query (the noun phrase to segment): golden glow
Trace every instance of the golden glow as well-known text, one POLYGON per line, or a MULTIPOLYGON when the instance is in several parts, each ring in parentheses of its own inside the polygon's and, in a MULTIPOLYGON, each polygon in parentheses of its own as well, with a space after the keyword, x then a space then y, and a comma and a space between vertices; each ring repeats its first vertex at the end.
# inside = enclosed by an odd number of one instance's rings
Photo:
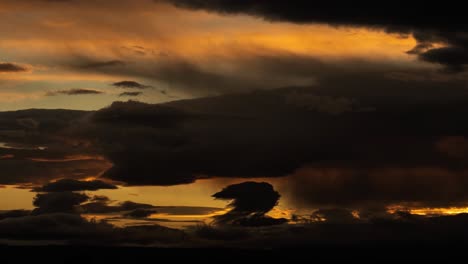
POLYGON ((361 218, 360 215, 359 211, 355 210, 354 209, 351 213, 354 218, 356 219, 360 219, 361 218))
POLYGON ((93 160, 100 161, 107 161, 107 159, 105 157, 101 156, 97 156, 79 155, 74 155, 70 156, 67 156, 63 158, 56 159, 36 158, 30 158, 30 160, 38 162, 53 162, 55 163, 75 161, 89 161, 93 160))
POLYGON ((13 159, 15 156, 11 154, 7 154, 5 155, 0 155, 0 160, 5 159, 13 159))
POLYGON ((27 65, 29 71, 10 74, 0 74, 3 89, 0 93, 1 110, 28 108, 73 108, 90 110, 106 106, 119 99, 119 90, 112 90, 112 83, 124 80, 135 80, 171 90, 171 98, 157 92, 145 91, 141 101, 154 103, 200 96, 182 84, 175 84, 169 79, 165 79, 166 73, 193 67, 203 73, 210 73, 247 82, 244 86, 248 87, 250 82, 272 88, 295 85, 312 85, 316 79, 313 75, 285 77, 271 83, 271 72, 261 65, 261 60, 267 58, 292 58, 296 56, 334 64, 340 61, 368 61, 384 64, 396 64, 408 67, 425 67, 413 57, 405 53, 417 44, 414 38, 388 34, 382 31, 347 27, 332 27, 324 25, 299 25, 287 23, 273 23, 249 16, 228 16, 198 11, 191 11, 151 1, 113 1, 112 6, 107 2, 80 3, 78 8, 69 8, 65 5, 57 4, 20 3, 16 1, 4 0, 0 5, 0 10, 9 10, 0 16, 0 30, 2 37, 0 44, 0 57, 5 61, 27 65), (63 96, 45 97, 46 91, 89 87, 107 92, 98 96, 77 96, 72 100, 65 100, 63 96), (126 63, 117 67, 109 66, 90 68, 85 66, 119 60, 126 63), (17 12, 29 15, 18 17, 17 12))
POLYGON ((388 212, 392 214, 397 212, 398 211, 403 211, 407 212, 411 214, 424 216, 439 215, 455 215, 464 213, 468 213, 468 207, 412 207, 407 207, 399 205, 395 205, 393 206, 389 206, 387 209, 388 212))
POLYGON ((293 214, 295 213, 295 210, 291 209, 284 209, 280 207, 276 207, 272 209, 267 215, 274 218, 282 218, 291 219, 293 214))
POLYGON ((3 210, 27 209, 33 209, 32 203, 35 193, 31 192, 30 190, 24 189, 15 188, 15 186, 6 186, 0 190, 0 211, 3 210))

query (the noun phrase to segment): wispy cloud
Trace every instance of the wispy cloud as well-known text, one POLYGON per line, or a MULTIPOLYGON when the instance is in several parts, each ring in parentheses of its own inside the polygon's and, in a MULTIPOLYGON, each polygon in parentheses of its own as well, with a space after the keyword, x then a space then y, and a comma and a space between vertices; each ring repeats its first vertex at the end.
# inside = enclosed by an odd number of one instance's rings
POLYGON ((98 90, 88 89, 70 89, 68 90, 50 91, 46 93, 46 96, 50 96, 67 95, 93 95, 104 94, 104 92, 98 90))
POLYGON ((80 68, 88 69, 97 68, 110 67, 119 66, 123 66, 127 64, 123 61, 119 60, 111 60, 109 61, 97 61, 88 63, 80 66, 80 68))
POLYGON ((135 97, 140 95, 144 93, 140 92, 122 92, 124 93, 120 93, 119 96, 120 97, 124 97, 126 96, 131 97, 135 97))
POLYGON ((143 89, 152 88, 152 86, 146 85, 133 81, 120 81, 122 82, 118 82, 111 84, 114 86, 119 88, 134 89, 143 89))

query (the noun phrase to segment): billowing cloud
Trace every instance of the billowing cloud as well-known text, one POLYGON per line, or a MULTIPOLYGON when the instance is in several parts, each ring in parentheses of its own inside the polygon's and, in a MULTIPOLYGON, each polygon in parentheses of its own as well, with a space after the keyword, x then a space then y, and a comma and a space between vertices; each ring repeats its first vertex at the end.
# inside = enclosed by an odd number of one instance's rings
MULTIPOLYGON (((67 151, 85 151, 109 160, 114 164, 103 176, 132 185, 172 185, 192 182, 200 178, 211 177, 277 177, 290 175, 298 169, 311 164, 325 164, 333 168, 355 163, 365 170, 379 166, 383 168, 420 168, 437 167, 450 172, 460 166, 459 154, 445 154, 453 144, 443 146, 438 143, 442 138, 466 135, 468 128, 463 125, 463 113, 467 111, 462 99, 467 95, 461 80, 435 81, 419 75, 415 78, 369 70, 361 75, 373 77, 362 78, 357 72, 346 74, 339 78, 334 75, 321 80, 321 85, 306 87, 293 87, 274 90, 251 92, 153 105, 132 101, 115 103, 108 107, 95 112, 77 112, 63 113, 63 121, 50 122, 48 118, 53 112, 5 114, 3 123, 7 128, 25 131, 14 142, 32 140, 23 124, 15 119, 33 118, 35 125, 27 129, 35 129, 34 140, 41 139, 43 143, 55 142, 67 151), (424 98, 418 105, 414 105, 414 97, 424 93, 424 98), (442 88, 451 85, 451 92, 442 88), (422 117, 427 115, 432 116, 430 120, 422 117), (373 89, 379 85, 381 89, 373 89)), ((10 170, 17 179, 32 179, 19 176, 18 160, 36 165, 39 159, 24 161, 20 150, 7 150, 1 153, 15 157, 0 160, 6 166, 12 164, 10 170)), ((34 152, 43 154, 41 166, 69 166, 50 155, 55 155, 63 159, 64 153, 54 153, 53 148, 34 152)), ((78 163, 99 162, 95 159, 67 161, 78 163)), ((6 137, 8 143, 14 139, 6 137)), ((35 175, 42 171, 35 169, 35 175)))
POLYGON ((85 194, 81 193, 69 192, 53 192, 51 193, 43 193, 37 194, 34 199, 33 204, 37 207, 33 212, 33 214, 39 214, 62 213, 72 213, 77 212, 76 209, 77 206, 89 200, 89 197, 85 194))
POLYGON ((228 186, 221 191, 213 195, 214 198, 225 200, 233 200, 228 206, 232 208, 226 214, 215 217, 217 222, 223 224, 233 224, 245 226, 253 226, 272 225, 285 223, 286 219, 276 219, 264 216, 276 206, 280 198, 280 194, 274 190, 272 185, 264 182, 260 183, 256 182, 243 182, 245 183, 236 184, 228 186))
POLYGON ((67 90, 51 91, 46 93, 46 96, 50 96, 67 95, 73 95, 71 96, 78 95, 94 95, 103 94, 104 92, 98 90, 88 89, 71 89, 67 90))
POLYGON ((77 191, 95 191, 103 189, 118 189, 115 185, 98 180, 86 181, 82 181, 71 179, 61 179, 54 182, 51 182, 41 187, 33 189, 37 192, 67 192, 72 191, 70 192, 77 191))

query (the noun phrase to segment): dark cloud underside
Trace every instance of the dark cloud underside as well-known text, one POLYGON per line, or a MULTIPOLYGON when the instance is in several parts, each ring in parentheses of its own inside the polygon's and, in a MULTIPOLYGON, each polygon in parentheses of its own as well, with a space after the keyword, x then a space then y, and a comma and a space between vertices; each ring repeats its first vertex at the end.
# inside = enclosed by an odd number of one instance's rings
POLYGON ((68 90, 63 90, 47 92, 46 95, 47 96, 69 95, 71 96, 80 95, 96 95, 103 94, 104 92, 96 90, 88 89, 70 89, 68 90))
POLYGON ((138 83, 139 82, 131 81, 120 81, 122 82, 118 82, 111 84, 114 86, 119 88, 134 89, 142 89, 151 88, 151 86, 146 85, 138 83))
POLYGON ((88 69, 92 69, 109 67, 124 66, 127 64, 123 61, 119 60, 112 60, 110 61, 102 61, 90 62, 86 64, 80 65, 79 68, 88 69))
POLYGON ((27 71, 27 68, 24 67, 13 63, 1 63, 0 61, 0 73, 17 72, 23 72, 27 71))
POLYGON ((120 97, 134 97, 139 96, 143 94, 142 92, 122 92, 124 93, 120 93, 119 96, 120 97))
POLYGON ((39 192, 55 192, 76 191, 96 191, 102 189, 117 189, 117 186, 98 180, 86 181, 82 181, 71 179, 62 179, 57 181, 49 183, 39 188, 34 189, 34 191, 39 192))

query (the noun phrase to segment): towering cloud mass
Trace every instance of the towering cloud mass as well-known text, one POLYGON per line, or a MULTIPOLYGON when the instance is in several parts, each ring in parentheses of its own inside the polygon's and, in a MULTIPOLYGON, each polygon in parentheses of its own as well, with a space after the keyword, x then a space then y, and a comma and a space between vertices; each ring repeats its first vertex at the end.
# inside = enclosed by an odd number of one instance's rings
POLYGON ((217 223, 224 224, 231 224, 247 226, 253 226, 272 225, 285 223, 286 219, 276 219, 264 216, 276 206, 281 195, 273 189, 273 186, 267 183, 247 182, 238 184, 230 185, 219 192, 214 194, 213 197, 217 199, 228 200, 234 200, 230 204, 231 210, 225 214, 216 217, 217 223))
POLYGON ((61 213, 72 213, 76 212, 76 207, 84 202, 88 201, 89 197, 85 194, 72 192, 53 192, 49 193, 37 194, 33 202, 34 206, 38 207, 32 213, 38 214, 61 213))
POLYGON ((201 239, 230 239, 247 238, 252 243, 265 241, 248 231, 229 233, 242 227, 265 226, 288 237, 304 233, 305 244, 326 238, 335 243, 362 235, 363 239, 392 239, 395 233, 405 239, 427 239, 426 229, 434 229, 433 237, 467 238, 465 228, 458 234, 455 229, 463 226, 466 216, 426 218, 414 215, 412 210, 456 207, 468 208, 468 72, 468 24, 464 9, 441 3, 413 9, 389 2, 374 4, 269 0, 115 0, 62 0, 5 0, 0 2, 0 54, 6 62, 0 62, 0 108, 5 109, 29 108, 21 111, 0 112, 0 184, 35 190, 34 209, 0 212, 0 238, 32 238, 57 237, 93 239, 100 236, 104 242, 181 241, 187 234, 157 226, 120 228, 83 218, 113 215, 113 221, 146 223, 171 220, 156 218, 155 214, 182 215, 192 213, 197 216, 217 213, 216 207, 166 207, 89 194, 96 191, 107 192, 118 188, 114 183, 131 188, 148 185, 167 186, 189 184, 202 179, 229 178, 218 181, 246 181, 227 186, 211 198, 230 202, 227 213, 214 217, 216 223, 193 233, 208 233, 201 239), (274 213, 289 214, 276 207, 281 193, 283 202, 305 215, 294 215, 289 223, 302 223, 302 227, 276 226, 290 220, 271 218, 274 213), (42 110, 36 108, 65 108, 86 109, 90 111, 42 110), (127 97, 145 101, 113 102, 127 97), (170 233, 170 238, 158 237, 170 233))

